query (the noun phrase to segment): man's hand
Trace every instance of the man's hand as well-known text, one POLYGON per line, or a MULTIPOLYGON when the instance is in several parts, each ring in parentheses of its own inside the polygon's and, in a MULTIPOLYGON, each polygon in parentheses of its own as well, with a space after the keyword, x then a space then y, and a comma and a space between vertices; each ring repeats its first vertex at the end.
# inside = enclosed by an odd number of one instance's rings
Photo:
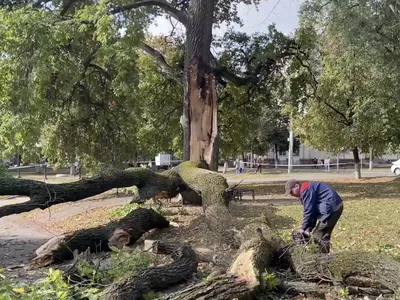
POLYGON ((294 232, 300 234, 301 234, 308 237, 310 236, 310 233, 309 229, 305 230, 301 229, 299 229, 294 232))

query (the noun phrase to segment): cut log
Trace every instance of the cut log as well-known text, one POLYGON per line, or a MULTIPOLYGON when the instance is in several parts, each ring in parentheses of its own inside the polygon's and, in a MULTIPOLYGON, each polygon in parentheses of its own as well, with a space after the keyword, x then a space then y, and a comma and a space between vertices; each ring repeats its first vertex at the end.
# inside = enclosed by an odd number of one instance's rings
POLYGON ((290 257, 293 269, 303 280, 308 281, 337 283, 338 282, 350 286, 359 285, 361 288, 366 287, 372 287, 384 290, 391 290, 393 294, 400 292, 400 262, 380 254, 360 252, 345 252, 334 254, 335 255, 314 253, 303 246, 296 246, 289 249, 290 257))
POLYGON ((81 200, 107 191, 114 188, 136 186, 139 191, 139 197, 142 199, 148 199, 163 191, 167 191, 170 195, 177 196, 180 187, 184 187, 184 184, 177 173, 169 172, 167 176, 153 172, 143 168, 131 168, 121 171, 111 171, 92 178, 79 180, 75 182, 58 184, 49 184, 44 182, 32 180, 8 178, 0 178, 0 195, 18 195, 30 197, 30 201, 23 203, 7 205, 0 208, 0 217, 30 211, 37 208, 44 209, 56 204, 81 200))
POLYGON ((219 300, 242 299, 248 299, 254 294, 260 291, 264 286, 262 275, 272 258, 272 253, 276 250, 271 247, 271 243, 263 235, 261 229, 256 229, 256 237, 248 241, 242 245, 236 258, 228 270, 226 274, 215 277, 209 278, 204 282, 189 286, 188 288, 168 296, 164 299, 173 300, 197 300, 214 299, 219 300))
POLYGON ((138 272, 135 274, 130 274, 118 280, 108 287, 102 294, 100 299, 109 300, 130 300, 141 299, 144 294, 151 291, 160 291, 181 283, 186 281, 191 278, 193 274, 197 271, 198 263, 197 256, 194 250, 188 245, 173 244, 161 242, 157 242, 155 249, 156 252, 162 254, 171 255, 173 262, 165 266, 148 268, 138 272))
POLYGON ((131 245, 137 241, 143 234, 152 229, 156 228, 161 229, 169 226, 169 222, 161 215, 152 209, 139 208, 134 210, 118 221, 112 222, 105 226, 100 226, 93 228, 87 229, 65 234, 59 237, 55 237, 42 246, 36 251, 37 257, 34 258, 29 265, 29 269, 47 266, 53 263, 62 262, 62 261, 72 259, 74 250, 82 252, 89 248, 91 253, 103 251, 110 251, 109 239, 113 247, 117 245, 121 248, 126 245, 131 245), (121 232, 124 233, 121 244, 121 232))
POLYGON ((213 278, 208 281, 199 283, 199 284, 189 286, 189 287, 181 291, 167 296, 162 299, 164 300, 207 300, 205 299, 222 300, 241 299, 242 295, 249 295, 251 291, 248 286, 246 281, 235 276, 224 275, 213 278))

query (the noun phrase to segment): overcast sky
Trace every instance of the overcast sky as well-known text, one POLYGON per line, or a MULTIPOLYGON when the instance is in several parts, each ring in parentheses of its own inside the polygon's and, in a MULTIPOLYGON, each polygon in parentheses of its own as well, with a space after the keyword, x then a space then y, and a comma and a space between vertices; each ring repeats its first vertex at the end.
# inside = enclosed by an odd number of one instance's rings
MULTIPOLYGON (((277 29, 287 34, 293 33, 298 25, 298 12, 300 5, 304 0, 262 0, 257 11, 253 6, 240 5, 238 9, 239 15, 243 21, 244 25, 243 27, 238 26, 234 26, 236 30, 248 33, 250 34, 256 32, 266 32, 269 24, 276 23, 277 29)), ((157 24, 153 24, 150 28, 150 32, 154 34, 168 34, 172 28, 169 20, 162 18, 158 18, 157 24)), ((213 33, 220 35, 225 31, 226 27, 222 27, 213 33)))

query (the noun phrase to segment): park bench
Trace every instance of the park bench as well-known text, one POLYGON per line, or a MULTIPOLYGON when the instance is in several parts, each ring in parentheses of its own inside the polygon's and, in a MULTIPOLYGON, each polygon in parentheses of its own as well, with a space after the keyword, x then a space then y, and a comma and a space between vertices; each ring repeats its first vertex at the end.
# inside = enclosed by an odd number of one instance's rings
POLYGON ((241 201, 243 196, 243 194, 247 193, 251 193, 252 195, 252 199, 255 200, 255 194, 254 189, 234 189, 233 192, 233 200, 237 200, 241 201))

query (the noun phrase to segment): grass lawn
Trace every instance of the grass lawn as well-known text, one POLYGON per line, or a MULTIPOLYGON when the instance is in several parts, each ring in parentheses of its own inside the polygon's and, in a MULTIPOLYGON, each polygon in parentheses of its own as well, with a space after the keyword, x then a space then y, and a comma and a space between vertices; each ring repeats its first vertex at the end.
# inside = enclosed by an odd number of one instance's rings
MULTIPOLYGON (((363 180, 341 179, 332 179, 326 182, 337 190, 344 200, 344 212, 338 224, 333 233, 332 244, 332 251, 355 250, 384 252, 400 259, 400 181, 396 178, 372 178, 363 180)), ((296 203, 287 205, 278 205, 266 208, 272 224, 284 238, 290 239, 291 231, 300 227, 302 219, 302 205, 294 198, 282 196, 284 182, 270 182, 263 184, 248 184, 243 187, 254 187, 256 195, 264 195, 268 199, 281 199, 283 204, 286 198, 288 203, 296 203)))
MULTIPOLYGON (((357 250, 383 252, 394 256, 400 259, 400 178, 390 177, 366 178, 361 180, 333 178, 325 181, 337 190, 344 200, 344 212, 338 224, 333 233, 332 248, 333 252, 353 250, 357 250)), ((273 227, 278 231, 281 236, 289 241, 292 231, 300 227, 302 218, 302 206, 298 200, 289 196, 284 196, 284 182, 272 182, 248 184, 243 184, 238 187, 253 188, 260 199, 243 201, 237 207, 237 218, 254 218, 264 214, 268 217, 273 227)), ((116 208, 111 206, 90 210, 81 214, 47 223, 45 227, 62 232, 91 227, 96 225, 105 224, 110 221, 110 212, 116 208)), ((185 220, 181 220, 179 215, 172 216, 174 222, 182 222, 183 228, 192 220, 202 215, 202 210, 198 208, 185 207, 191 216, 184 216, 185 220)), ((49 212, 36 210, 25 214, 29 218, 34 218, 49 212)), ((67 205, 79 205, 79 203, 70 203, 66 204, 60 204, 60 208, 67 205)), ((98 195, 96 199, 100 199, 106 195, 98 195)), ((51 209, 56 210, 57 206, 51 209)))

